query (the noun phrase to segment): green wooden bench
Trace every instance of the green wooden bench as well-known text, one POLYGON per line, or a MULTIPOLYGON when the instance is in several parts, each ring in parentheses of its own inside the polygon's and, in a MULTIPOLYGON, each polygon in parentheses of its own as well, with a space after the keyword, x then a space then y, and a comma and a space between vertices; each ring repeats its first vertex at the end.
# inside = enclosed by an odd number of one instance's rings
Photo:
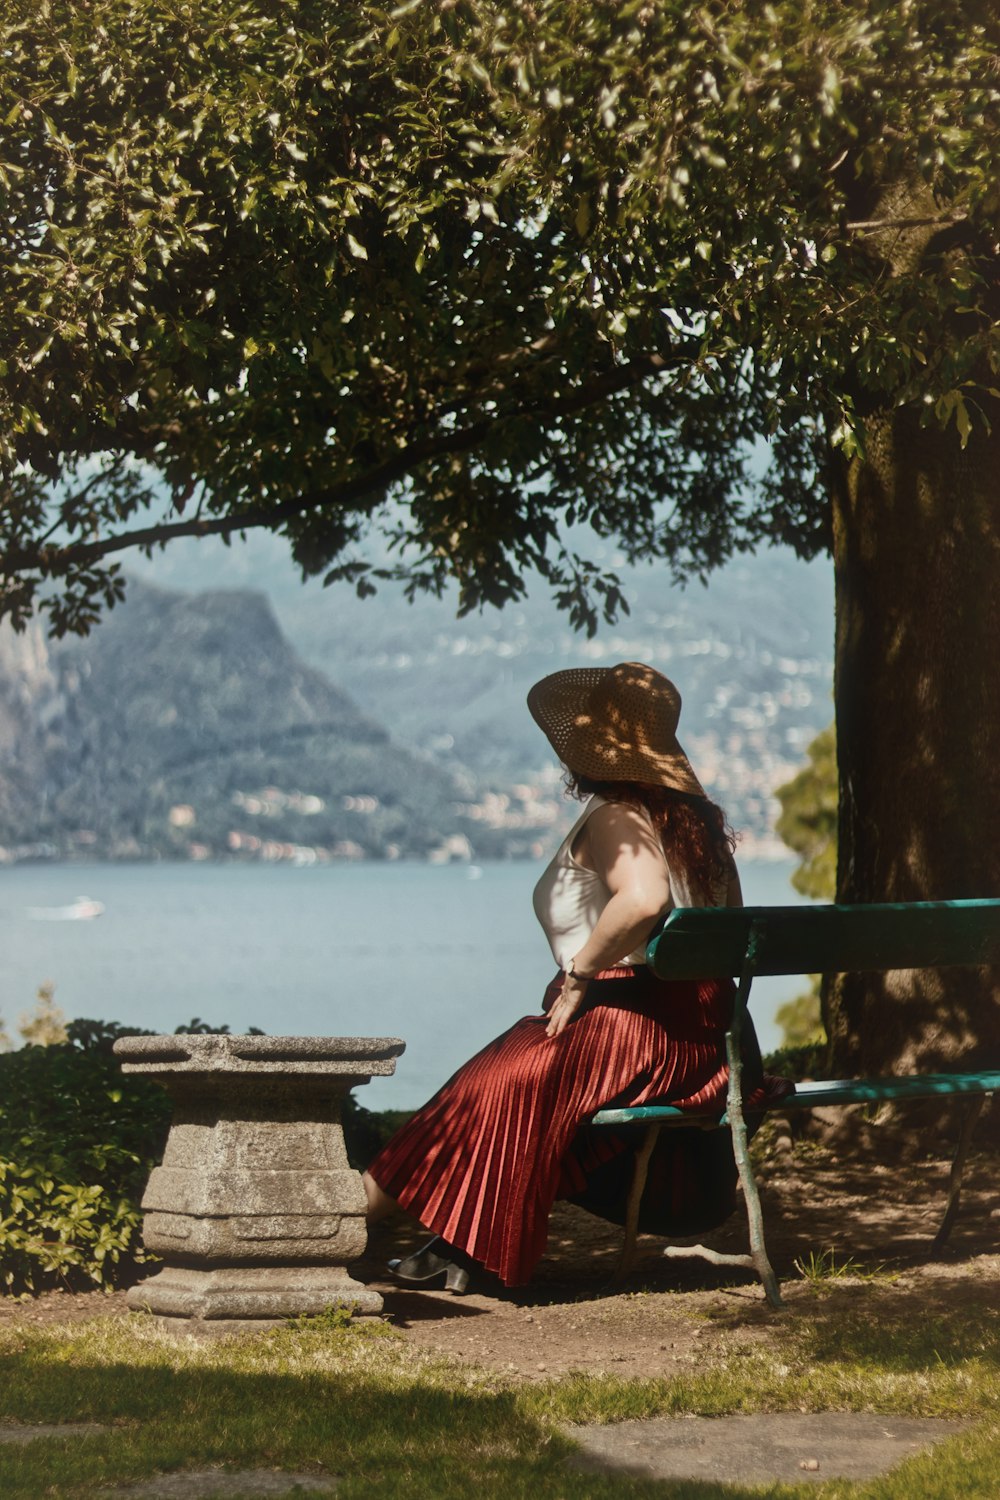
MULTIPOLYGON (((667 1104, 603 1109, 593 1117, 593 1124, 612 1126, 644 1124, 647 1128, 637 1155, 626 1215, 625 1266, 634 1257, 639 1211, 649 1160, 660 1129, 693 1125, 729 1129, 747 1211, 750 1254, 724 1255, 701 1246, 667 1248, 666 1255, 701 1255, 714 1263, 754 1268, 773 1307, 784 1306, 766 1250, 760 1201, 750 1161, 742 1094, 739 1036, 755 976, 992 965, 1000 963, 1000 900, 967 900, 933 903, 725 908, 678 908, 669 914, 647 945, 647 962, 661 978, 683 980, 735 977, 739 980, 727 1045, 729 1072, 727 1106, 721 1117, 683 1111, 667 1104)), ((943 1245, 957 1213, 964 1167, 975 1123, 987 1099, 1000 1088, 1000 1072, 947 1073, 802 1083, 770 1108, 779 1113, 820 1106, 967 1096, 970 1101, 952 1166, 945 1214, 934 1241, 935 1250, 943 1245)))

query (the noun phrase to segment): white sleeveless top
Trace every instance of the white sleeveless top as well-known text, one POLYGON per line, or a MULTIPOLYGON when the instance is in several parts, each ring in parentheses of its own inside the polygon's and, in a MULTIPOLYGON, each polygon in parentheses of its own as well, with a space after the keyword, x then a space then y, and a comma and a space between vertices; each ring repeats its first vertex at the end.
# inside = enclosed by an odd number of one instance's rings
MULTIPOLYGON (((572 847, 582 828, 595 809, 605 804, 606 799, 594 795, 588 802, 536 885, 533 895, 534 910, 549 942, 554 960, 564 970, 587 941, 611 895, 610 890, 596 873, 581 865, 572 854, 572 847)), ((672 869, 667 860, 670 896, 662 916, 677 906, 703 905, 690 889, 684 871, 672 869)), ((620 959, 621 964, 637 965, 645 963, 645 943, 640 948, 620 959)))

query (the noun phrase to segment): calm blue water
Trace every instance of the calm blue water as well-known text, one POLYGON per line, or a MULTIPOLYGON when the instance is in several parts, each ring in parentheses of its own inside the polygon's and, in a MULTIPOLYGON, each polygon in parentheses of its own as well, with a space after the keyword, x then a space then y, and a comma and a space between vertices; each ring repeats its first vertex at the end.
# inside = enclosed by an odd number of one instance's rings
MULTIPOLYGON (((302 868, 198 864, 17 866, 0 870, 0 1013, 13 1040, 18 1016, 32 1008, 38 986, 49 981, 66 1017, 85 1016, 167 1031, 196 1017, 240 1032, 257 1025, 270 1034, 399 1035, 408 1043, 394 1078, 374 1081, 358 1096, 369 1108, 415 1108, 467 1057, 523 1014, 535 1013, 554 966, 531 910, 530 896, 541 867, 530 863, 482 865, 478 879, 465 867, 400 863, 302 868), (82 894, 104 902, 104 914, 91 921, 35 920, 28 909, 65 907, 82 894)), ((743 862, 740 868, 748 904, 798 902, 788 881, 795 862, 743 862)), ((801 979, 759 980, 752 1008, 765 1051, 780 1039, 771 1019, 778 1004, 802 990, 801 979)))

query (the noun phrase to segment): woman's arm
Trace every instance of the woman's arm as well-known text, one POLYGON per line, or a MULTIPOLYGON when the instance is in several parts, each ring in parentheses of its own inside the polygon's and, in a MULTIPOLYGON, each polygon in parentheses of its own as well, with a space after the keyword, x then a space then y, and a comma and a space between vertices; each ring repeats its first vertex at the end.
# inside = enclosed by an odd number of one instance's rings
MULTIPOLYGON (((669 906, 670 884, 664 854, 651 824, 639 811, 621 804, 609 803, 597 808, 585 825, 584 836, 574 855, 580 862, 597 873, 612 894, 588 940, 573 958, 573 967, 578 975, 591 975, 618 962, 645 940, 658 916, 669 906)), ((586 981, 567 975, 560 996, 550 1010, 546 1030, 549 1037, 558 1036, 577 1012, 586 994, 586 981)))

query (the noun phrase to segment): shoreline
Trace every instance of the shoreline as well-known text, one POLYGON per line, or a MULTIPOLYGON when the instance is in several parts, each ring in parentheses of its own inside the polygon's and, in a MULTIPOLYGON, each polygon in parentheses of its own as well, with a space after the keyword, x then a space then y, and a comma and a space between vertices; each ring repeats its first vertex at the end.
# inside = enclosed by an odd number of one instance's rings
MULTIPOLYGON (((389 856, 336 854, 310 846, 289 846, 290 852, 272 855, 239 855, 213 854, 195 856, 175 853, 132 852, 115 855, 32 852, 20 854, 0 848, 0 873, 17 868, 73 868, 103 866, 118 868, 125 866, 175 866, 296 868, 379 866, 418 866, 424 868, 462 868, 474 870, 496 866, 540 864, 547 856, 528 852, 499 856, 435 858, 434 854, 389 856)), ((777 838, 744 833, 737 838, 736 862, 749 861, 773 864, 796 860, 797 855, 777 838)))

